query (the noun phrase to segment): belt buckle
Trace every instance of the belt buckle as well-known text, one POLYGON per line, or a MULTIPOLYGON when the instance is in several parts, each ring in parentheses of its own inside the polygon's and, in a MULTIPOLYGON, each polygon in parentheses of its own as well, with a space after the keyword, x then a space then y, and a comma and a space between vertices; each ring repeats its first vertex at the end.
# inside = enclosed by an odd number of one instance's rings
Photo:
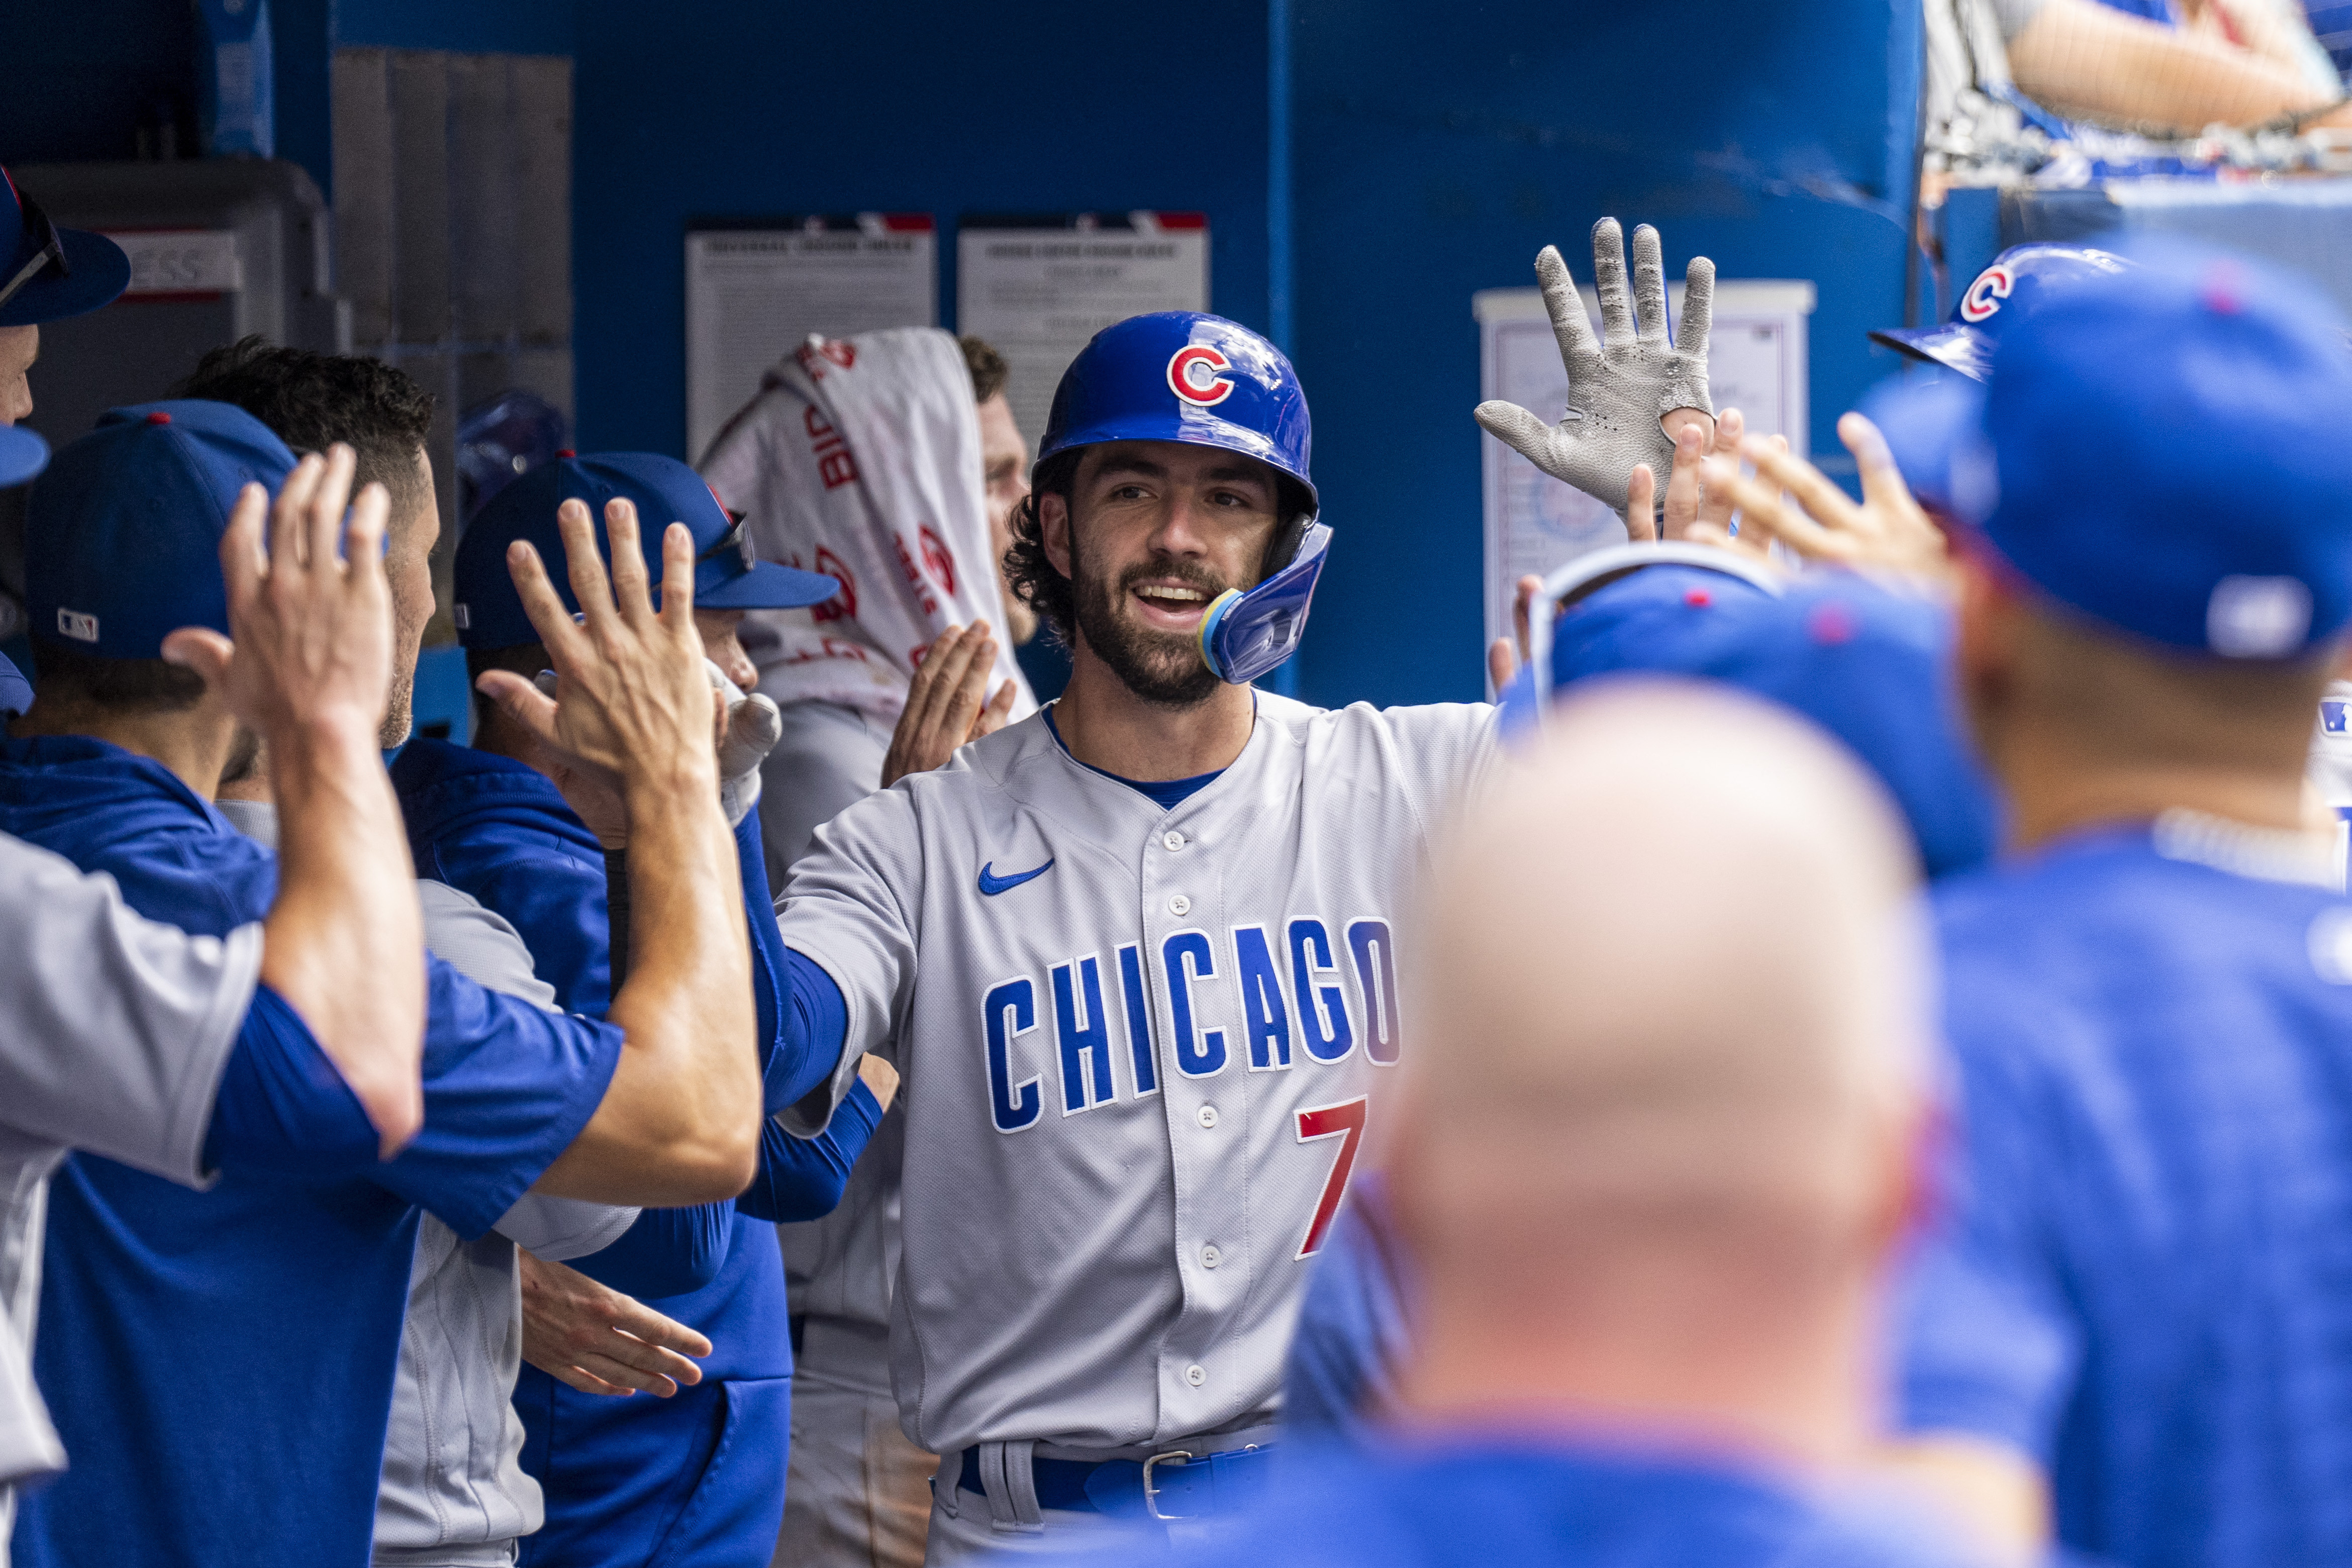
POLYGON ((1158 1490, 1153 1484, 1154 1468, 1163 1463, 1184 1464, 1195 1457, 1189 1451, 1171 1451, 1149 1457, 1142 1464, 1141 1484, 1148 1514, 1155 1521, 1172 1521, 1192 1517, 1161 1513, 1157 1504, 1158 1490))

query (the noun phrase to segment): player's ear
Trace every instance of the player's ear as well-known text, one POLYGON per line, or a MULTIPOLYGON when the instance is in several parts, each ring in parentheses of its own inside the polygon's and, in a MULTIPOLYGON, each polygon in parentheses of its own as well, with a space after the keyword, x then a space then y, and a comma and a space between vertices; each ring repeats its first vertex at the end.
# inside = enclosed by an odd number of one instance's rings
POLYGON ((1048 562, 1066 580, 1074 575, 1070 544, 1071 514, 1067 496, 1054 490, 1048 490, 1032 496, 1038 524, 1040 543, 1048 562))

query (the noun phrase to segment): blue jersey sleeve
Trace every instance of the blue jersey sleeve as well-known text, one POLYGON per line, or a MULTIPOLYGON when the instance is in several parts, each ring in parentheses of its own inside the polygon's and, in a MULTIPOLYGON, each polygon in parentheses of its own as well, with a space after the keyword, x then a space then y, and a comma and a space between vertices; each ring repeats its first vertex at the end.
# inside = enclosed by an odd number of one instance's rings
POLYGON ((757 1035, 761 1046, 764 1110, 770 1114, 793 1103, 805 1089, 791 1092, 801 1073, 791 1026, 793 1022, 792 996, 797 979, 786 958, 765 868, 765 852, 757 809, 748 811, 735 830, 750 935, 757 1035))
POLYGON ((292 1005, 266 984, 257 986, 219 1085, 203 1152, 204 1168, 312 1180, 364 1174, 379 1163, 379 1138, 355 1095, 292 1005))
POLYGON ((1960 1128, 1941 1175, 1944 1212, 1916 1251, 1900 1289, 1902 1424, 1911 1431, 1956 1431, 2004 1443, 2048 1466, 2054 1460, 2058 1432, 2084 1352, 2082 1329, 2069 1300, 2040 1196, 2063 1177, 2064 1133, 2053 1097, 2037 1093, 2025 1065, 1998 1047, 2001 1035, 2023 1030, 2025 1038, 2063 1025, 2056 1017, 2016 1018, 1980 997, 1956 997, 1947 1019, 1958 1065, 1960 1128))
POLYGON ((1285 1428, 1293 1437, 1361 1441, 1393 1393, 1408 1339, 1408 1317, 1398 1262, 1386 1229, 1377 1178, 1365 1176, 1349 1195, 1307 1279, 1299 1320, 1285 1371, 1285 1428))
POLYGON ((698 1290, 715 1280, 727 1257, 734 1227, 731 1201, 681 1207, 646 1209, 629 1230, 604 1249, 572 1261, 570 1266, 614 1289, 640 1300, 657 1300, 698 1290))
POLYGON ((424 1064, 425 1125, 415 1142, 374 1174, 379 1184, 430 1211, 469 1241, 487 1232, 576 1138, 598 1108, 617 1064, 624 1037, 618 1028, 572 1015, 551 1013, 478 985, 438 959, 427 956, 427 1021, 424 1064))
POLYGON ((769 1075, 767 1101, 771 1112, 793 1104, 829 1083, 845 1048, 848 1026, 846 1003, 835 980, 815 962, 796 950, 783 949, 784 973, 790 977, 780 1058, 769 1075))
POLYGON ((823 1132, 812 1140, 792 1136, 772 1117, 763 1123, 760 1167, 751 1187, 736 1200, 736 1207, 753 1219, 783 1223, 814 1220, 830 1213, 839 1205, 852 1168, 879 1125, 884 1109, 863 1080, 856 1082, 823 1132))

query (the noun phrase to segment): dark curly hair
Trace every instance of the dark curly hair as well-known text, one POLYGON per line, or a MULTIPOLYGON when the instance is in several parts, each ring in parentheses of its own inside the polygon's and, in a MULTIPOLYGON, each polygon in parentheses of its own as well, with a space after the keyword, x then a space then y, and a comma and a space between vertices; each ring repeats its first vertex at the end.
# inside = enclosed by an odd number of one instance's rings
POLYGON ((333 441, 352 445, 356 454, 355 483, 382 482, 390 493, 395 524, 412 515, 424 496, 415 459, 431 431, 436 398, 404 372, 371 356, 323 354, 309 350, 274 346, 257 334, 206 353, 174 395, 229 403, 256 416, 295 450, 322 451, 333 441))
MULTIPOLYGON (((1046 494, 1059 495, 1069 506, 1086 447, 1064 450, 1038 463, 1033 471, 1031 493, 1014 507, 1010 518, 1011 543, 1003 559, 1004 574, 1013 592, 1035 611, 1064 649, 1075 647, 1076 600, 1073 584, 1053 563, 1044 548, 1040 500, 1046 494)), ((1314 507, 1306 489, 1291 477, 1276 472, 1277 509, 1284 521, 1268 542, 1268 567, 1287 561, 1314 507)))
POLYGON ((1038 463, 1033 471, 1031 491, 1013 509, 1008 524, 1012 541, 1003 559, 1004 574, 1013 594, 1033 607, 1058 644, 1066 650, 1075 647, 1075 595, 1070 580, 1054 566, 1044 547, 1039 512, 1040 500, 1048 493, 1058 495, 1068 504, 1084 447, 1061 452, 1038 463))

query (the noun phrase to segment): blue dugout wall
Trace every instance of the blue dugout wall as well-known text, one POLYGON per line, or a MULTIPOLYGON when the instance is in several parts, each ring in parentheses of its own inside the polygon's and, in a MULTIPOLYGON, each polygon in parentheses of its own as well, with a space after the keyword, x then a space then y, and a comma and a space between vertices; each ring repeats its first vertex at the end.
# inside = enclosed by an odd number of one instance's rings
MULTIPOLYGON (((1506 0, 1201 0, 1181 8, 1073 3, 845 6, 727 0, 659 8, 600 0, 274 0, 280 149, 331 187, 324 61, 336 44, 570 54, 574 61, 573 251, 580 443, 684 453, 683 232, 689 219, 864 209, 929 211, 940 217, 941 321, 953 321, 953 218, 963 211, 1202 209, 1213 226, 1213 307, 1286 342, 1317 411, 1317 473, 1338 538, 1296 679, 1318 702, 1467 700, 1482 691, 1476 339, 1471 293, 1527 283, 1537 247, 1557 242, 1582 276, 1587 229, 1604 212, 1661 226, 1672 266, 1704 251, 1727 278, 1810 278, 1821 293, 1811 332, 1812 448, 1835 458, 1834 416, 1894 363, 1864 344, 1865 328, 1900 321, 1919 46, 1917 7, 1902 0, 1696 0, 1679 7, 1506 0)), ((194 45, 184 0, 83 0, 1 15, 0 161, 128 156, 142 107, 179 79, 194 45)))

